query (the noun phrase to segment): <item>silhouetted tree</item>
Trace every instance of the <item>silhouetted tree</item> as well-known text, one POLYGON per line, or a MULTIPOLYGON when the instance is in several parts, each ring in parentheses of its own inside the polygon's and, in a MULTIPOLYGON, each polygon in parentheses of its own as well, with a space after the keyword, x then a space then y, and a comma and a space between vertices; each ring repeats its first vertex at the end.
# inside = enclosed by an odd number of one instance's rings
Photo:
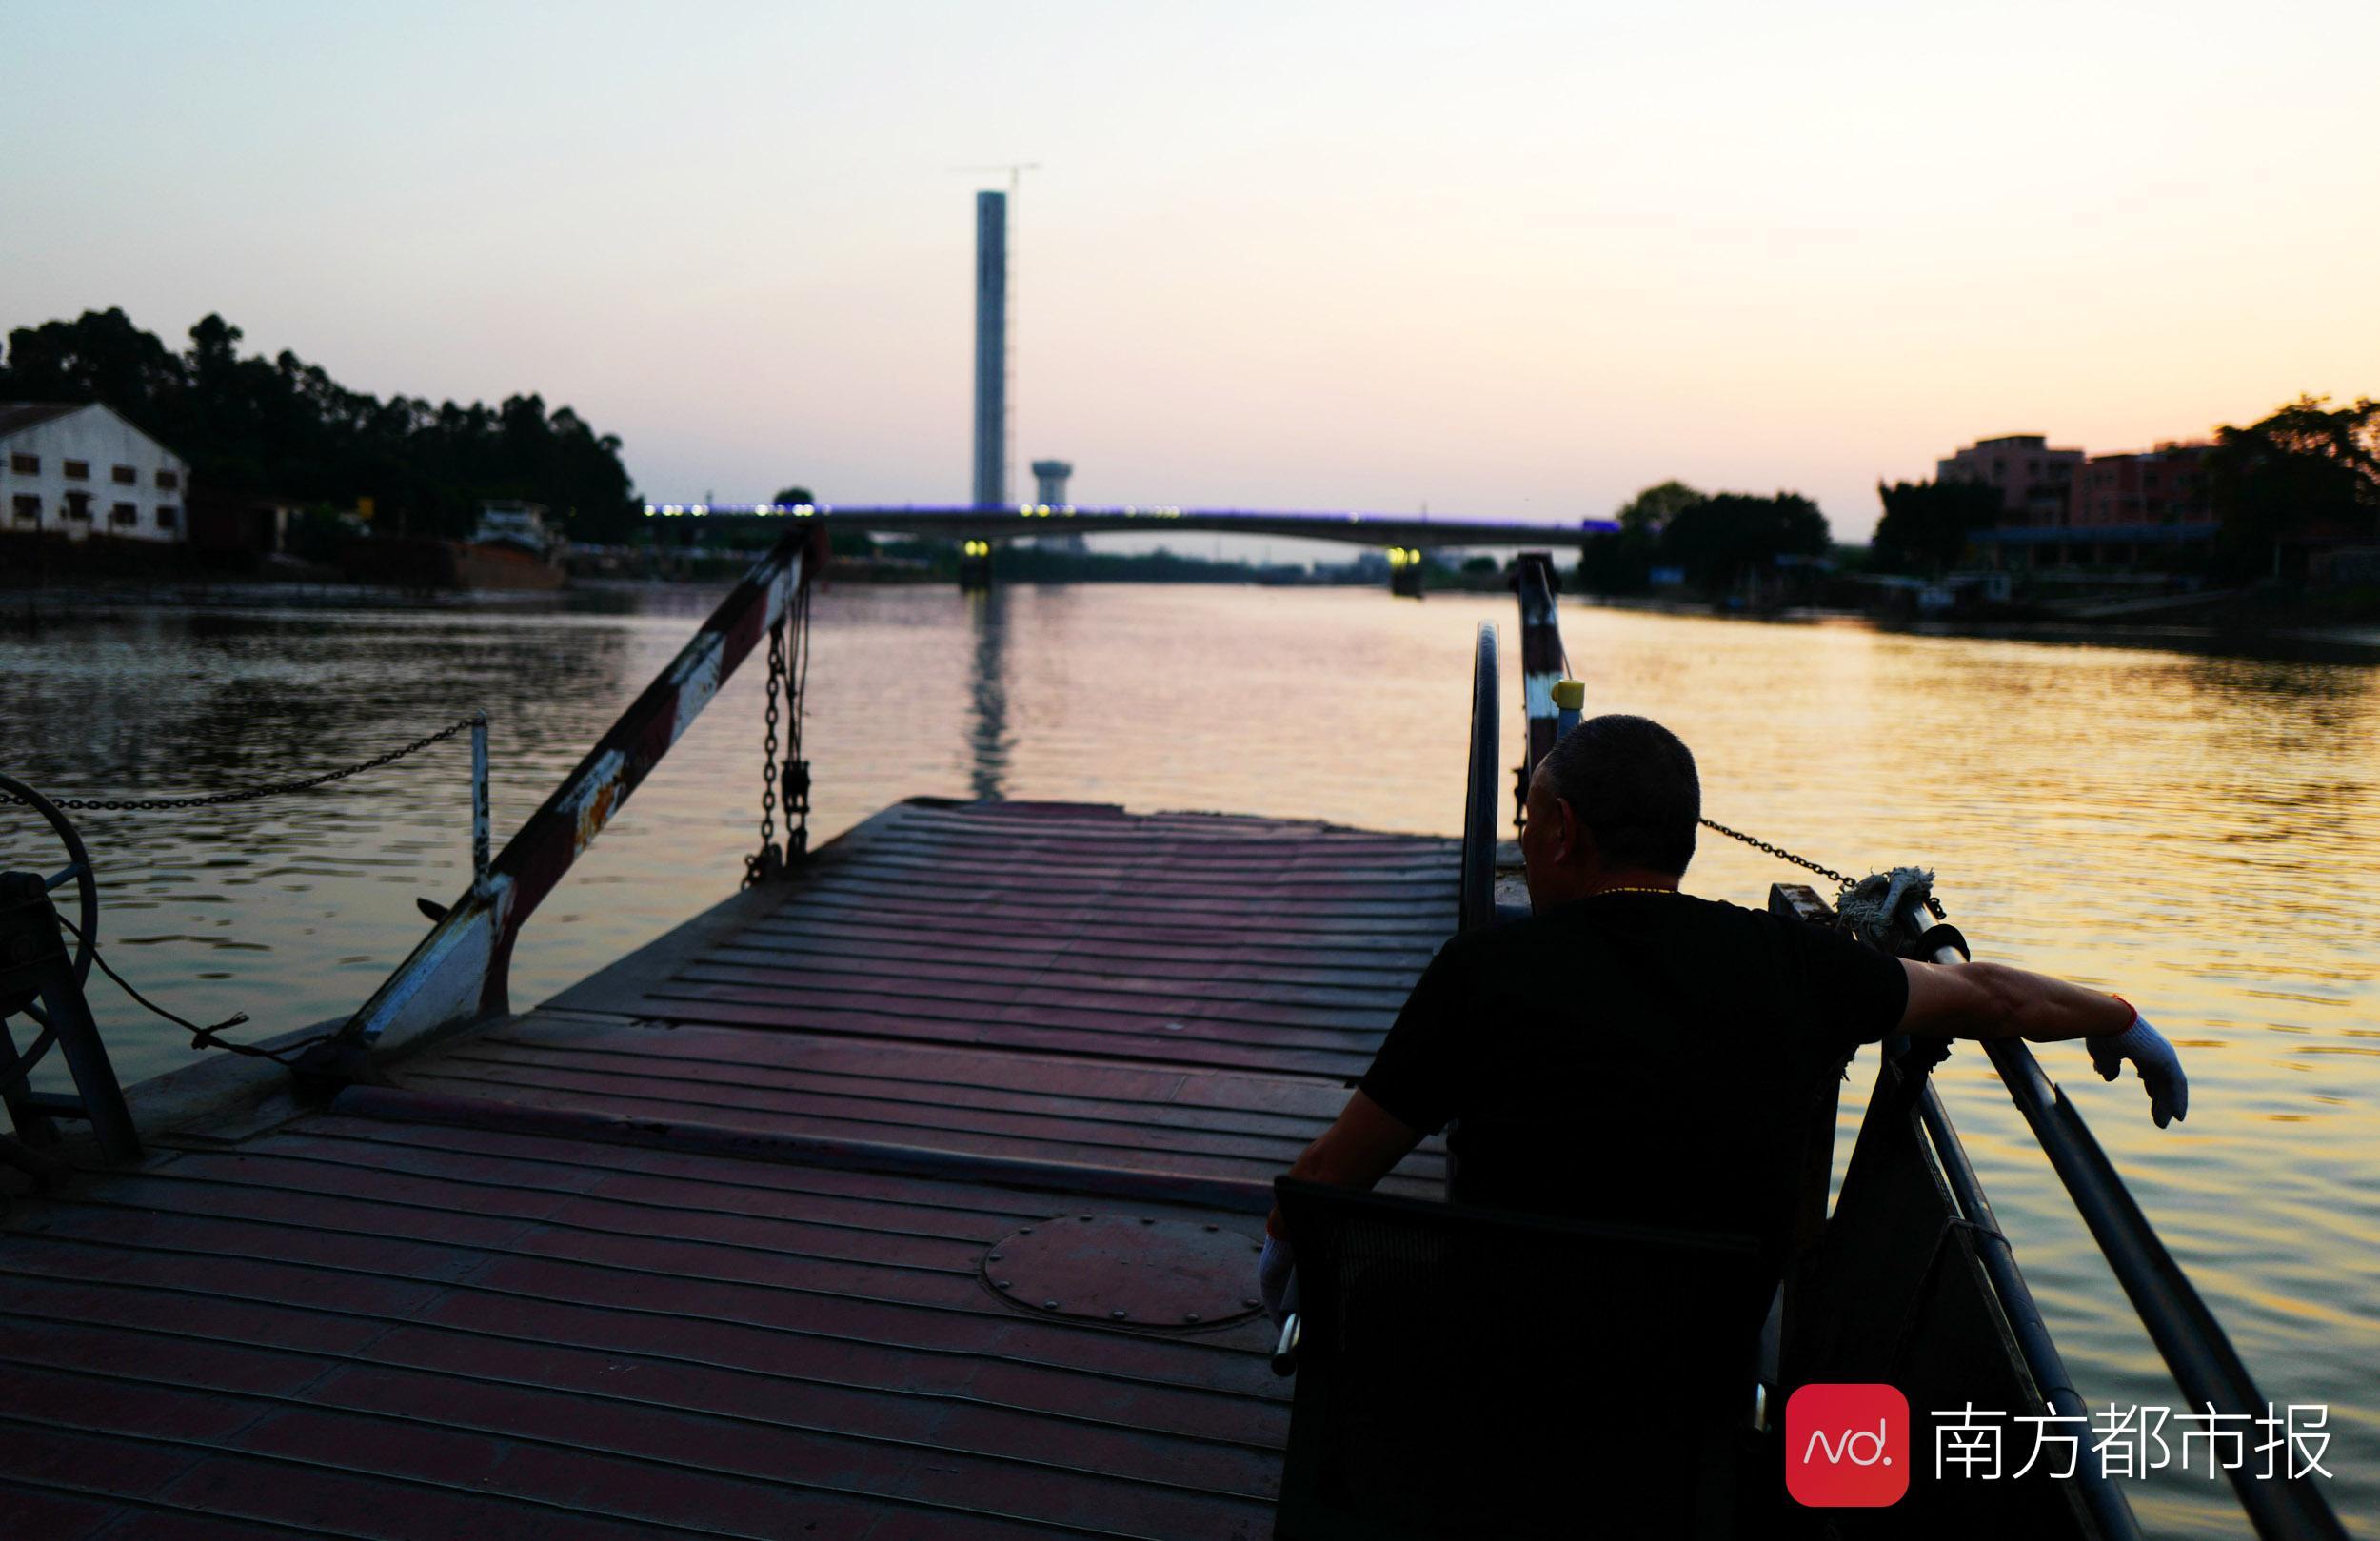
POLYGON ((1706 495, 1679 481, 1670 480, 1642 490, 1619 510, 1616 517, 1624 532, 1657 537, 1676 515, 1706 501, 1706 495))
POLYGON ((1937 577, 1958 561, 1973 531, 1993 526, 2002 504, 1998 491, 1978 482, 1950 481, 1877 484, 1883 512, 1871 543, 1871 564, 1878 571, 1937 577))
POLYGON ((1660 535, 1675 517, 1707 501, 1704 493, 1674 479, 1641 490, 1615 515, 1621 527, 1617 532, 1592 536, 1583 541, 1577 570, 1581 587, 1585 592, 1607 595, 1643 592, 1650 587, 1650 574, 1658 555, 1660 535))
POLYGON ((2216 565, 2228 578, 2251 578, 2291 565, 2281 554, 2311 539, 2369 539, 2380 537, 2380 401, 2360 398, 2352 406, 2330 408, 2327 398, 2304 396, 2248 427, 2221 426, 2207 463, 2210 501, 2220 525, 2215 553, 2216 565))
POLYGON ((1662 558, 1683 568, 1690 583, 1715 594, 1731 590, 1745 573, 1771 565, 1780 555, 1823 555, 1830 550, 1829 525, 1814 502, 1796 493, 1780 492, 1769 498, 1724 492, 1681 509, 1668 520, 1658 542, 1662 558))

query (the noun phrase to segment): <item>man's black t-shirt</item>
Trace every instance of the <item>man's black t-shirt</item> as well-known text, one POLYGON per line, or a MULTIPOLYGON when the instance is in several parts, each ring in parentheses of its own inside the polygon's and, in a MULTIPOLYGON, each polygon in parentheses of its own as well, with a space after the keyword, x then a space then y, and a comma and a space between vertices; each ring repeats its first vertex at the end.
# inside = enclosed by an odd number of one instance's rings
POLYGON ((1679 894, 1636 891, 1592 895, 1517 922, 1458 937, 1444 945, 1415 988, 1359 1087, 1394 1117, 1427 1134, 1458 1121, 1448 1144, 1458 1161, 1457 1201, 1632 1224, 1753 1235, 1775 1256, 1789 1215, 1795 1166, 1812 1100, 1857 1045, 1891 1034, 1904 1011, 1908 982, 1897 959, 1800 921, 1679 894))

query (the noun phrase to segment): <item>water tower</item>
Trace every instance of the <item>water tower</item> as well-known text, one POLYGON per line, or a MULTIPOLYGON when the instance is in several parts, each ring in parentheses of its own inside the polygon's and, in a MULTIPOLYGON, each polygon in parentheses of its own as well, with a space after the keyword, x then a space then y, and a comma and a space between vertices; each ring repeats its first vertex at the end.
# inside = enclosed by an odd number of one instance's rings
MULTIPOLYGON (((1053 459, 1042 459, 1030 464, 1037 484, 1036 504, 1058 510, 1067 506, 1067 484, 1073 469, 1071 463, 1053 459)), ((1079 534, 1037 538, 1036 544, 1041 548, 1081 551, 1086 549, 1085 540, 1079 534)))
POLYGON ((1051 459, 1034 461, 1030 466, 1037 483, 1037 503, 1053 507, 1065 506, 1067 500, 1067 482, 1073 470, 1071 463, 1051 459))

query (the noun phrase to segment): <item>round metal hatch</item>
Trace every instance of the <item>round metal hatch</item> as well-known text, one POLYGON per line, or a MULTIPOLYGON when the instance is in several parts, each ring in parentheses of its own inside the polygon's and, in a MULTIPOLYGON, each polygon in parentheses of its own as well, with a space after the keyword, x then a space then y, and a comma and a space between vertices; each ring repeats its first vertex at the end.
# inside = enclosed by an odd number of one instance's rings
POLYGON ((1245 1320, 1261 1309, 1254 1276, 1261 1240, 1220 1225, 1130 1215, 1069 1214, 1021 1228, 992 1246, 982 1264, 983 1281, 997 1295, 1028 1313, 1145 1329, 1195 1330, 1245 1320))

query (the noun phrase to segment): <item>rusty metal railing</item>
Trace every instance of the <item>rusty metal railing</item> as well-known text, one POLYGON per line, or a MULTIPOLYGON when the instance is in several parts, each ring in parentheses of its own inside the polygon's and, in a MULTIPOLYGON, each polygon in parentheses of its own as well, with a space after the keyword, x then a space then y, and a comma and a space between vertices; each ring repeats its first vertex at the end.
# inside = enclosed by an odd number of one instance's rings
POLYGON ((1519 786, 1524 797, 1528 777, 1557 742, 1558 712, 1553 687, 1569 670, 1559 627, 1556 598, 1558 583, 1549 552, 1523 552, 1517 558, 1515 572, 1519 603, 1526 747, 1519 786))
POLYGON ((573 771, 516 833, 403 963, 306 1068, 338 1076, 361 1050, 392 1050, 434 1033, 508 1011, 508 965, 522 926, 749 654, 782 622, 819 563, 818 527, 805 525, 789 532, 720 603, 696 634, 591 748, 573 771))
POLYGON ((1458 873, 1458 929, 1468 931, 1494 924, 1497 840, 1496 819, 1500 739, 1498 705, 1499 681, 1497 636, 1494 623, 1481 622, 1477 629, 1465 807, 1458 873))
MULTIPOLYGON (((1982 1045, 2192 1409, 2248 1423, 2268 1407, 2219 1323, 2171 1255, 2079 1115, 2020 1039, 1995 1039, 1982 1045)), ((2031 1377, 2054 1413, 2074 1418, 2086 1412, 1935 1088, 1928 1077, 1917 1100, 1918 1113, 1959 1209, 1986 1238, 1977 1255, 2031 1377)), ((2230 1469, 2231 1484, 2258 1536, 2270 1541, 2345 1541, 2346 1532, 2311 1477, 2254 1476, 2242 1466, 2230 1469)), ((1539 599, 1525 557, 1519 578, 1531 738, 1530 767, 1537 758, 1538 703, 1534 661, 1562 658, 1550 582, 1539 599), (1553 652, 1531 650, 1532 627, 1553 628, 1553 652)), ((2078 1492, 2104 1535, 2121 1538, 2140 1533, 2120 1488, 2078 1461, 2078 1492)), ((1843 876, 1724 826, 1712 825, 1760 849, 1840 881, 1843 876)), ((1913 938, 1933 929, 1934 918, 1914 899, 1901 921, 1913 938)), ((1964 962, 1961 953, 1945 945, 1927 960, 1945 965, 1964 962)), ((1555 737, 1550 682, 1544 703, 1547 749, 1555 737)))
MULTIPOLYGON (((2049 1077, 2021 1038, 1987 1040, 1982 1046, 2057 1175, 2193 1413, 2233 1419, 2244 1433, 2269 1408, 2221 1326, 2159 1237, 2081 1116, 2049 1077)), ((2291 1541, 2345 1541, 2346 1532, 2311 1475, 2261 1477, 2242 1464, 2228 1469, 2233 1490, 2260 1537, 2291 1541)), ((1933 921, 1914 901, 1902 922, 1922 934, 1933 921)), ((1940 947, 1930 960, 1945 965, 1965 961, 1955 948, 1940 947)), ((1936 1099, 1928 1122, 1949 1130, 1936 1099)))

